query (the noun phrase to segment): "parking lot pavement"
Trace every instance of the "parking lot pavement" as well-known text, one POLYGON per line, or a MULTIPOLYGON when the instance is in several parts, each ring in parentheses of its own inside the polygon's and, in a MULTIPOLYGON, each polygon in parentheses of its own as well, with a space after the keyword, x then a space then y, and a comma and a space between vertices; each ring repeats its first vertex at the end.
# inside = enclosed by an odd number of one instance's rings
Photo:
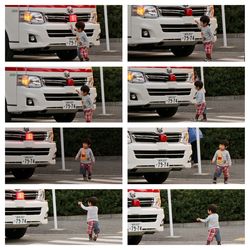
MULTIPOLYGON (((214 169, 214 165, 211 164, 207 161, 203 161, 202 164, 202 175, 198 174, 198 168, 184 169, 180 171, 171 171, 171 172, 168 178, 164 183, 165 184, 212 184, 212 180, 214 169)), ((245 161, 241 159, 237 160, 233 160, 233 163, 231 168, 230 169, 230 173, 229 184, 244 184, 245 182, 245 161)), ((147 183, 143 177, 140 178, 136 177, 130 177, 129 182, 131 184, 145 184, 147 183)), ((218 179, 217 183, 220 184, 224 185, 223 182, 223 175, 218 179)))
MULTIPOLYGON (((163 232, 158 232, 152 235, 144 235, 142 240, 140 244, 143 245, 205 245, 207 236, 207 227, 200 223, 189 223, 187 224, 174 224, 174 235, 177 237, 169 237, 170 234, 168 225, 165 225, 163 232)), ((222 245, 235 244, 245 244, 245 225, 243 221, 237 221, 235 222, 221 222, 220 225, 221 227, 222 245)), ((216 245, 216 242, 211 243, 216 245)))
MULTIPOLYGON (((227 97, 206 97, 207 107, 207 122, 226 122, 230 123, 237 122, 245 122, 245 96, 229 96, 227 97)), ((188 106, 179 107, 177 112, 174 116, 170 118, 166 118, 160 117, 157 113, 153 111, 147 112, 130 112, 128 115, 128 122, 145 122, 149 121, 160 122, 166 121, 171 122, 188 122, 193 121, 194 116, 196 111, 194 106, 195 105, 191 104, 188 106)))
MULTIPOLYGON (((111 103, 113 102, 107 102, 106 105, 106 114, 103 114, 102 106, 101 103, 97 103, 97 106, 93 116, 93 122, 122 122, 122 103, 120 102, 111 103)), ((16 118, 12 118, 12 122, 31 122, 38 123, 36 122, 56 123, 56 121, 52 118, 54 117, 14 117, 16 118)), ((83 116, 83 112, 79 111, 76 115, 75 120, 74 118, 73 122, 85 122, 83 116)))
POLYGON ((66 169, 65 171, 61 170, 62 168, 61 161, 58 157, 56 165, 51 165, 44 168, 36 168, 34 175, 30 179, 26 180, 16 180, 13 175, 9 174, 5 176, 6 184, 12 184, 16 183, 21 184, 51 183, 60 184, 87 184, 85 185, 94 184, 118 184, 122 183, 122 157, 120 156, 108 157, 96 157, 96 162, 93 168, 93 173, 91 181, 83 181, 83 179, 79 172, 79 162, 74 160, 73 158, 65 158, 66 164, 65 162, 66 169))
MULTIPOLYGON (((204 61, 205 56, 203 46, 202 44, 197 44, 194 51, 190 56, 186 57, 177 57, 172 54, 168 49, 161 49, 133 51, 129 51, 128 56, 128 61, 204 61)), ((217 41, 215 44, 213 53, 212 58, 213 56, 213 61, 232 62, 243 62, 245 59, 245 50, 244 46, 245 40, 244 35, 238 34, 240 35, 234 34, 228 34, 228 48, 223 48, 223 40, 220 34, 217 41)))
POLYGON ((58 230, 54 230, 53 218, 49 218, 49 223, 46 225, 41 225, 38 227, 32 227, 28 228, 26 235, 22 238, 18 240, 6 240, 6 245, 22 245, 45 244, 70 245, 101 245, 122 244, 122 215, 118 214, 112 215, 100 215, 99 217, 101 232, 98 238, 97 242, 89 241, 86 233, 87 227, 86 220, 86 216, 78 216, 58 217, 58 230))
MULTIPOLYGON (((106 44, 105 39, 101 39, 101 42, 100 46, 93 46, 89 51, 90 62, 93 61, 122 61, 122 41, 123 40, 114 38, 113 40, 111 37, 110 42, 110 47, 111 51, 106 51, 106 44)), ((19 55, 15 55, 14 59, 12 60, 17 61, 60 61, 60 59, 55 55, 57 54, 41 54, 27 55, 21 54, 19 55)), ((73 61, 79 61, 78 57, 73 61)))

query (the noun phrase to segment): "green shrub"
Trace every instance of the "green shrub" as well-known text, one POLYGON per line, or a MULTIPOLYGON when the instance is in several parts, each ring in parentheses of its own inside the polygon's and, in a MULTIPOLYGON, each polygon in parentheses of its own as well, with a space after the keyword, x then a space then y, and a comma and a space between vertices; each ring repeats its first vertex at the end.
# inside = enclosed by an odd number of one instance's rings
MULTIPOLYGON (((226 23, 226 27, 227 33, 245 33, 245 6, 243 5, 226 5, 225 8, 226 23)), ((222 30, 221 7, 222 6, 217 6, 219 5, 215 6, 215 16, 217 17, 218 27, 218 32, 220 35, 223 31, 222 30)))
MULTIPOLYGON (((122 38, 122 5, 107 5, 108 18, 109 30, 109 37, 112 38, 122 38)), ((104 10, 103 6, 99 5, 97 5, 98 21, 100 23, 101 29, 101 38, 105 38, 105 29, 104 14, 104 10)))
POLYGON ((245 132, 244 128, 201 128, 204 137, 201 141, 201 158, 204 160, 211 160, 215 152, 218 148, 218 147, 220 140, 228 139, 229 143, 229 147, 228 149, 230 153, 232 159, 244 159, 245 157, 245 132))
MULTIPOLYGON (((207 206, 210 204, 216 204, 218 207, 218 213, 220 217, 220 221, 226 221, 245 220, 245 190, 213 190, 171 190, 172 206, 173 217, 174 223, 186 223, 195 222, 197 217, 203 218, 207 217, 207 206)), ((167 224, 169 222, 168 213, 167 190, 161 190, 162 204, 164 208, 165 214, 165 220, 167 224)))
MULTIPOLYGON (((103 70, 104 79, 105 95, 105 101, 108 102, 121 102, 122 100, 122 68, 120 67, 104 67, 103 70)), ((101 100, 101 94, 100 73, 100 68, 98 67, 93 67, 93 72, 95 84, 97 88, 97 101, 100 102, 101 100)))
MULTIPOLYGON (((206 96, 219 96, 240 95, 244 95, 245 93, 245 68, 243 67, 205 67, 204 70, 204 79, 206 91, 206 96)), ((196 67, 195 70, 200 76, 200 68, 196 67)))
MULTIPOLYGON (((64 128, 64 140, 65 156, 74 157, 77 153, 79 149, 82 145, 82 140, 85 138, 89 138, 92 144, 91 147, 93 151, 95 156, 122 156, 122 128, 64 128)), ((60 132, 59 128, 55 128, 54 131, 55 139, 57 146, 57 156, 61 156, 60 132)))
MULTIPOLYGON (((100 190, 92 189, 90 190, 56 190, 57 214, 59 216, 65 216, 80 215, 84 213, 82 209, 78 206, 77 202, 82 201, 87 207, 87 199, 92 196, 97 197, 98 201, 98 208, 99 214, 113 214, 122 213, 122 190, 104 190, 106 189, 100 190)), ((51 190, 46 190, 46 198, 49 204, 49 216, 53 216, 52 192, 51 190)))

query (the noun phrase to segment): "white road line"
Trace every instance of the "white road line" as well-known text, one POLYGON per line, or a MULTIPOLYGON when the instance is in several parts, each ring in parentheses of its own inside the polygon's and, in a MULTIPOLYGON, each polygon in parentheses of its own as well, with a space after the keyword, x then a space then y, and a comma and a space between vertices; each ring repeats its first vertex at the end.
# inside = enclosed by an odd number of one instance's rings
POLYGON ((245 117, 235 116, 218 116, 216 117, 223 118, 236 119, 246 120, 245 119, 245 117))
MULTIPOLYGON (((97 241, 100 242, 98 241, 103 242, 117 242, 121 243, 122 242, 121 238, 120 240, 114 239, 98 238, 97 241)), ((89 241, 89 240, 88 238, 80 237, 73 237, 68 239, 73 240, 78 240, 82 241, 81 240, 85 241, 89 241)))
POLYGON ((208 117, 208 121, 224 122, 239 122, 239 120, 235 120, 223 119, 209 118, 208 117))
POLYGON ((221 58, 219 59, 214 60, 217 61, 234 61, 236 62, 241 61, 245 61, 243 59, 229 58, 221 58))
MULTIPOLYGON (((109 242, 108 243, 106 242, 95 242, 89 241, 87 238, 87 241, 81 241, 65 240, 57 240, 49 241, 49 243, 60 244, 78 245, 99 245, 110 244, 110 245, 113 243, 109 242)), ((112 244, 116 244, 118 243, 114 243, 112 244)), ((121 241, 120 243, 122 243, 121 241)))

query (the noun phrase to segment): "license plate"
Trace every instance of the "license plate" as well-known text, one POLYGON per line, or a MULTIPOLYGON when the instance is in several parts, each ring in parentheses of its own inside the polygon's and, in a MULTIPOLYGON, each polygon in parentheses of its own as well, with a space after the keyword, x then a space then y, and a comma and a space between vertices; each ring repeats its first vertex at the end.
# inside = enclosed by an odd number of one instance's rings
POLYGON ((129 225, 128 231, 131 232, 137 232, 142 231, 142 226, 139 224, 133 224, 129 225))
POLYGON ((66 46, 76 46, 77 45, 76 40, 75 38, 68 38, 66 42, 66 46))
POLYGON ((155 168, 168 168, 169 166, 168 161, 165 159, 159 159, 155 166, 155 168))
POLYGON ((186 33, 182 33, 181 40, 182 42, 195 41, 195 38, 194 33, 190 32, 184 32, 186 33))
POLYGON ((168 104, 177 104, 178 102, 178 101, 177 97, 173 96, 172 96, 168 97, 168 98, 166 102, 168 104))
POLYGON ((22 165, 31 165, 35 164, 35 160, 34 156, 24 156, 22 160, 22 165))
POLYGON ((14 217, 13 225, 14 224, 20 224, 18 225, 23 224, 27 224, 27 221, 26 216, 20 215, 18 215, 14 217))
POLYGON ((76 106, 74 102, 65 102, 64 107, 63 105, 63 109, 69 110, 70 109, 76 109, 76 106))

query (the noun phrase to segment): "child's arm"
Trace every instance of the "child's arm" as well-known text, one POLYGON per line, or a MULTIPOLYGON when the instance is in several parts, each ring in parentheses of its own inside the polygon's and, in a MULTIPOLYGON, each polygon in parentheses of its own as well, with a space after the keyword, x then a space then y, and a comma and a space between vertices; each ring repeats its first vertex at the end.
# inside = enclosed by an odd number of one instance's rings
POLYGON ((89 48, 89 40, 85 32, 83 32, 81 36, 81 42, 84 44, 86 44, 86 47, 89 48))
POLYGON ((209 215, 208 217, 204 219, 199 218, 195 219, 199 222, 207 223, 209 220, 209 215))
POLYGON ((197 25, 200 30, 201 28, 201 26, 199 21, 197 20, 195 20, 195 22, 197 25))
POLYGON ((81 152, 81 149, 79 149, 79 150, 76 156, 75 155, 75 160, 78 160, 80 156, 81 152))
POLYGON ((216 151, 211 161, 211 163, 215 163, 217 156, 217 151, 216 151))
POLYGON ((76 35, 76 31, 72 24, 70 24, 71 32, 72 30, 73 35, 76 35))
POLYGON ((78 205, 84 210, 88 211, 89 209, 89 207, 84 206, 82 202, 78 202, 78 205))
POLYGON ((90 149, 90 156, 92 163, 95 163, 95 159, 92 149, 90 149))
POLYGON ((227 161, 229 168, 232 164, 231 157, 229 152, 227 152, 227 161))

